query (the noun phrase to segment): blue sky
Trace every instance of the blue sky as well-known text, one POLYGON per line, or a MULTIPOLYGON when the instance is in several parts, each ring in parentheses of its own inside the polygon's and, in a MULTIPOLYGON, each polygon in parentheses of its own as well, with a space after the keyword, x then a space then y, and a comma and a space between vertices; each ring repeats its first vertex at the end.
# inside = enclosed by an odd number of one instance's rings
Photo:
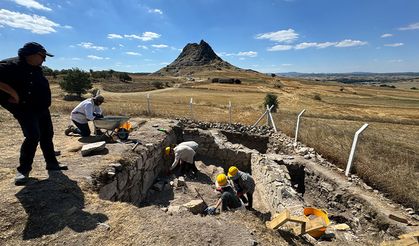
POLYGON ((419 0, 144 0, 0 0, 0 59, 16 56, 18 49, 26 42, 35 41, 44 45, 55 57, 47 59, 46 65, 55 69, 74 68, 101 70, 111 69, 130 72, 154 72, 172 62, 180 53, 182 48, 188 43, 199 43, 201 39, 206 40, 221 58, 238 67, 265 72, 408 72, 419 72, 419 0))

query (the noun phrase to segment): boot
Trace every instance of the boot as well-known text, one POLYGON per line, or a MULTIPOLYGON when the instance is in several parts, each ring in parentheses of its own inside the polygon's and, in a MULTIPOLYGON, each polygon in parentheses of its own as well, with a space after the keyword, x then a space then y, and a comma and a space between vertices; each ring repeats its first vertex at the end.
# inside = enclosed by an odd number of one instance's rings
POLYGON ((68 126, 68 127, 65 131, 65 135, 68 136, 71 134, 69 133, 74 133, 76 128, 72 125, 68 126))

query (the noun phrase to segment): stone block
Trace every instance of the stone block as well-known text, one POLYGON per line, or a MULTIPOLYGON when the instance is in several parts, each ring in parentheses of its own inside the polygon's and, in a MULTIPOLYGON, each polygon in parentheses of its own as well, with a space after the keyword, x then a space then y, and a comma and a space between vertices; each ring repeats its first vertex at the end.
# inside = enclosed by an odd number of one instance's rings
POLYGON ((105 141, 99 141, 101 142, 92 143, 84 145, 83 146, 81 150, 81 154, 82 156, 86 156, 91 155, 104 149, 105 149, 106 143, 105 141))
POLYGON ((109 166, 114 168, 115 170, 119 172, 120 171, 122 171, 122 165, 119 163, 112 163, 114 164, 110 164, 109 166))
POLYGON ((124 171, 119 174, 118 174, 117 178, 118 182, 118 188, 120 191, 124 189, 128 181, 128 172, 126 171, 124 171))
POLYGON ((112 200, 112 199, 117 192, 117 182, 116 180, 102 187, 99 192, 99 196, 101 199, 108 200, 112 200))
POLYGON ((152 188, 157 191, 163 191, 165 186, 165 182, 164 181, 160 181, 155 183, 154 184, 152 188))
POLYGON ((203 213, 203 212, 206 207, 204 201, 199 199, 200 200, 193 200, 187 203, 182 205, 184 207, 189 211, 194 214, 199 214, 203 213))
POLYGON ((141 194, 146 194, 147 190, 152 186, 156 177, 153 171, 146 171, 143 176, 143 178, 141 194))

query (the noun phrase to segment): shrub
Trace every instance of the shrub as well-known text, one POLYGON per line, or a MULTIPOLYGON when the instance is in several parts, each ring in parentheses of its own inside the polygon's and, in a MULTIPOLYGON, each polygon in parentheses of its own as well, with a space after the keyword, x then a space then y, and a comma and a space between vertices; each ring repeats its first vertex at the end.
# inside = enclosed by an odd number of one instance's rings
POLYGON ((129 73, 122 72, 124 73, 119 73, 118 76, 119 80, 124 82, 125 81, 132 81, 132 78, 127 74, 129 73))
POLYGON ((412 87, 409 89, 413 90, 417 90, 417 88, 416 87, 412 87))
POLYGON ((163 89, 165 86, 163 82, 159 81, 154 81, 150 84, 152 84, 152 86, 158 89, 163 89))
POLYGON ((65 91, 70 94, 76 94, 78 98, 79 97, 93 87, 90 78, 89 73, 83 71, 77 68, 73 68, 73 69, 68 70, 66 74, 63 78, 59 83, 60 87, 65 91))
POLYGON ((393 88, 393 89, 397 87, 393 85, 381 84, 380 87, 384 87, 393 88))
POLYGON ((321 98, 319 94, 315 94, 313 98, 315 100, 321 101, 321 98))
POLYGON ((265 96, 264 103, 264 108, 266 108, 267 104, 270 108, 270 106, 274 105, 272 109, 271 108, 271 112, 277 112, 278 105, 279 103, 278 104, 278 99, 276 95, 269 93, 265 96))

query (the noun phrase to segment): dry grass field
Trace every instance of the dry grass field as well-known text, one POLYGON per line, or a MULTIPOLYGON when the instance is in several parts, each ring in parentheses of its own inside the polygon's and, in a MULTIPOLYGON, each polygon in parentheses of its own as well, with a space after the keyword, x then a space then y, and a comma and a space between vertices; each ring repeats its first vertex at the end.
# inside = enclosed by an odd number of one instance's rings
MULTIPOLYGON (((391 198, 407 206, 419 209, 419 91, 400 88, 393 89, 374 86, 340 84, 336 83, 318 83, 287 78, 274 78, 258 74, 248 77, 237 74, 201 74, 194 75, 195 83, 180 79, 165 78, 164 81, 184 82, 179 86, 145 92, 134 92, 136 83, 141 84, 141 80, 150 81, 148 76, 135 76, 127 92, 111 92, 101 89, 107 101, 103 106, 105 114, 118 115, 147 116, 147 93, 150 97, 152 115, 172 118, 191 117, 190 98, 193 97, 193 116, 195 120, 228 122, 229 118, 228 103, 232 103, 232 121, 248 124, 253 124, 264 111, 262 106, 266 93, 270 92, 276 94, 279 100, 279 110, 274 116, 278 128, 290 136, 294 136, 296 116, 302 109, 306 109, 302 119, 299 140, 319 152, 340 167, 345 168, 354 134, 365 122, 370 126, 362 133, 353 166, 352 172, 363 178, 371 186, 384 192, 391 198), (218 76, 234 77, 242 79, 241 85, 207 83, 209 78, 218 76), (281 87, 277 86, 281 82, 281 87)), ((51 111, 68 113, 78 102, 69 102, 62 100, 64 94, 54 82, 52 86, 54 101, 51 111)), ((101 84, 95 84, 94 87, 103 88, 101 84)), ((419 88, 419 82, 415 86, 419 88)))

